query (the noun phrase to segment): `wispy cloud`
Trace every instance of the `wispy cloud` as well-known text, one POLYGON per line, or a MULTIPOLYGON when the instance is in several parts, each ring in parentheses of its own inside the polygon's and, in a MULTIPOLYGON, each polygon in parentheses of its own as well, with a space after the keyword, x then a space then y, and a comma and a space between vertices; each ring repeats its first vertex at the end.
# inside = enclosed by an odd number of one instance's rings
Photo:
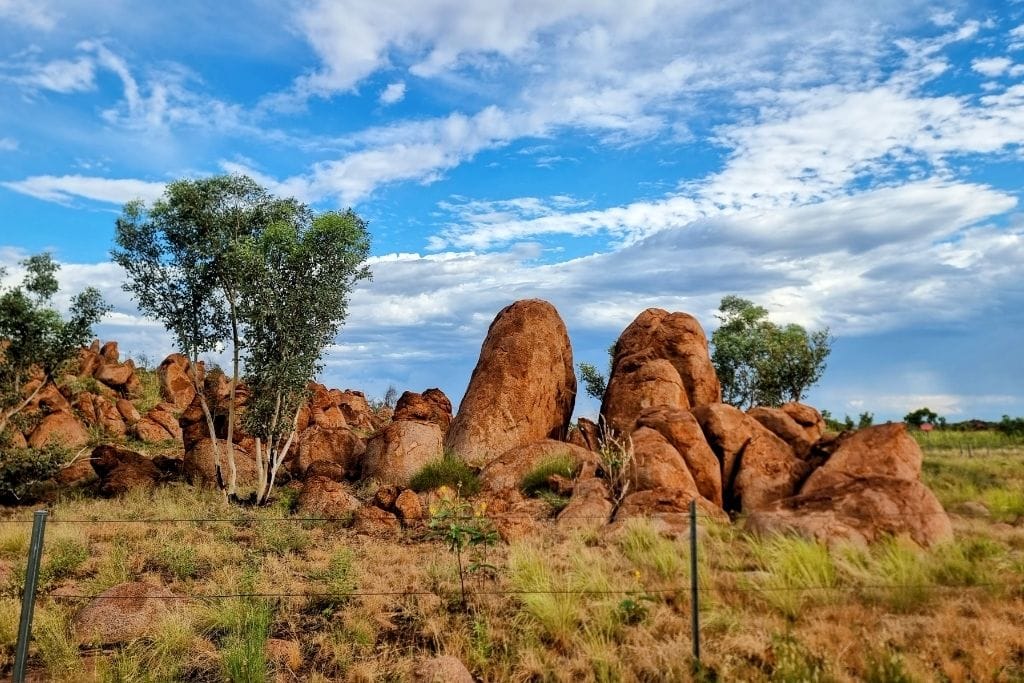
POLYGON ((401 101, 405 97, 406 89, 405 82, 399 81, 388 84, 385 89, 381 92, 379 99, 380 103, 384 105, 390 105, 401 101))
POLYGON ((54 176, 50 175, 30 176, 23 180, 0 183, 4 187, 13 191, 40 199, 65 204, 77 199, 83 199, 115 204, 122 204, 135 199, 154 200, 162 194, 166 183, 150 182, 134 179, 112 179, 75 175, 54 176))

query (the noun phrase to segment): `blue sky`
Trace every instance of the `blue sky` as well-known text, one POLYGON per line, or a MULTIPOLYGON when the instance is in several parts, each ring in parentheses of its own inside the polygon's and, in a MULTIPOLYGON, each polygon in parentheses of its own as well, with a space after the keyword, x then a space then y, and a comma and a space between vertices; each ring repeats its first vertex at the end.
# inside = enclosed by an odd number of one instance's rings
MULTIPOLYGON (((0 0, 0 262, 17 278, 16 261, 43 248, 56 252, 67 289, 96 284, 116 307, 99 329, 129 352, 159 358, 172 350, 160 324, 139 317, 108 257, 118 207, 132 198, 153 199, 168 180, 227 172, 246 172, 279 193, 296 196, 322 210, 351 206, 372 223, 374 280, 355 294, 346 328, 327 354, 324 381, 381 396, 388 385, 417 390, 440 385, 456 402, 462 395, 488 324, 498 309, 519 298, 539 296, 555 302, 567 323, 577 359, 605 365, 605 348, 641 309, 651 306, 692 312, 712 331, 722 295, 739 294, 766 306, 776 321, 830 327, 837 338, 826 376, 809 401, 836 414, 870 411, 885 420, 926 405, 953 419, 1024 414, 1024 358, 1019 350, 1024 311, 1024 213, 1021 209, 1024 130, 1024 3, 1018 2, 641 2, 497 0, 343 1, 176 2, 0 0)), ((578 414, 595 413, 596 403, 581 398, 578 414)))

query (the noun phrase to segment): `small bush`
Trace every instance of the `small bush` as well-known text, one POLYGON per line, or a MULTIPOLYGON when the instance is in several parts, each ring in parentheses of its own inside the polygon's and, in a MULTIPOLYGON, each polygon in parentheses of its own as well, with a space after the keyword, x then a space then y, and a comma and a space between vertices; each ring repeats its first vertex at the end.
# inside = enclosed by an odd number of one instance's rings
POLYGON ((161 393, 159 377, 156 371, 143 368, 136 368, 136 375, 139 380, 141 389, 141 397, 135 401, 136 407, 139 411, 143 416, 163 400, 161 393))
POLYGON ((53 477, 70 456, 64 448, 48 447, 41 449, 20 449, 4 448, 0 455, 0 503, 15 504, 25 504, 37 498, 42 483, 53 477))
POLYGON ((148 567, 169 575, 180 580, 192 579, 201 575, 206 568, 204 563, 199 557, 194 545, 178 542, 170 542, 159 549, 147 562, 148 567))
POLYGON ((578 469, 578 465, 571 456, 566 453, 544 459, 540 463, 524 476, 520 484, 521 491, 529 495, 548 487, 548 478, 554 475, 558 475, 568 478, 574 478, 578 469))
POLYGON ((446 452, 443 456, 428 463, 411 478, 409 487, 418 492, 432 490, 443 486, 447 486, 460 491, 461 495, 471 496, 477 493, 480 488, 479 478, 476 471, 452 453, 446 452))

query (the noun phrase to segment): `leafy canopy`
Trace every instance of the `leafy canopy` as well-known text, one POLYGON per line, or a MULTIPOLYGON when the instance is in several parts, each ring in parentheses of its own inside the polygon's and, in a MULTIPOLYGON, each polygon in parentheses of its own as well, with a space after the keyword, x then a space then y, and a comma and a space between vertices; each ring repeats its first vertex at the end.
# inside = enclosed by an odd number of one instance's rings
MULTIPOLYGON (((63 317, 54 307, 53 298, 59 290, 57 276, 59 266, 48 252, 26 258, 21 264, 26 269, 21 285, 0 286, 0 434, 4 431, 8 421, 24 407, 27 397, 23 395, 27 381, 33 377, 44 382, 54 376, 62 365, 75 357, 77 350, 92 339, 92 328, 110 308, 95 288, 89 287, 72 298, 67 317, 63 317)), ((0 281, 7 274, 0 268, 0 281)))
POLYGON ((724 401, 743 408, 758 405, 776 406, 788 401, 800 401, 810 387, 822 377, 831 348, 832 338, 827 328, 810 333, 800 325, 792 324, 781 326, 769 320, 767 309, 739 296, 729 295, 721 300, 718 318, 722 323, 712 336, 712 360, 722 387, 724 401))

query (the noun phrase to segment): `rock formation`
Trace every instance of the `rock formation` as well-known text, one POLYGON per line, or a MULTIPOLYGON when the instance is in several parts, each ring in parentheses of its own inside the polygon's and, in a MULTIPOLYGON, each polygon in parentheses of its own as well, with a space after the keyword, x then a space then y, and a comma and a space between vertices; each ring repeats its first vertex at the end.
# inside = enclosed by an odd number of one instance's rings
POLYGON ((571 348, 566 327, 554 307, 546 301, 531 299, 516 302, 499 312, 489 329, 467 389, 445 440, 445 447, 470 464, 481 467, 510 449, 549 438, 561 440, 566 436, 575 401, 576 381, 571 348))

